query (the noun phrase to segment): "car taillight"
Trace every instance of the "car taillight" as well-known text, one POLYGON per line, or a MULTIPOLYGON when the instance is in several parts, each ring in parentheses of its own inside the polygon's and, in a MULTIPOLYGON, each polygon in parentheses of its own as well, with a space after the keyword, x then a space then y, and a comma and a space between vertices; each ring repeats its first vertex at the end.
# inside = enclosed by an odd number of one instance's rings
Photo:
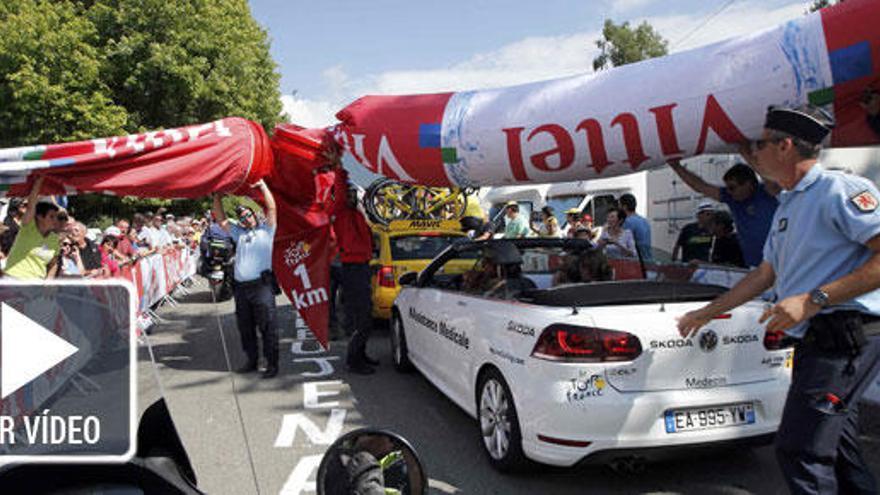
POLYGON ((620 331, 560 324, 554 324, 544 330, 538 340, 532 352, 532 356, 537 358, 558 361, 598 362, 607 361, 630 361, 638 357, 642 351, 641 343, 636 336, 626 332, 620 331))
POLYGON ((766 350, 780 350, 793 347, 795 340, 783 332, 765 332, 763 343, 766 350))
POLYGON ((394 270, 392 266, 382 266, 378 273, 378 282, 380 286, 389 288, 393 288, 396 286, 394 276, 394 270))

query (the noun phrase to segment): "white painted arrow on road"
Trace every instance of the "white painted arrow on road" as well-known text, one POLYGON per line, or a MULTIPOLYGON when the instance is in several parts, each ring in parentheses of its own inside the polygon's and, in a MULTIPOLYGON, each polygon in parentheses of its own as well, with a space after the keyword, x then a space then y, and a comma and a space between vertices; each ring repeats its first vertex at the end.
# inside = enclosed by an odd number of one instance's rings
POLYGON ((48 370, 77 352, 78 348, 30 319, 5 303, 0 303, 0 364, 0 399, 4 399, 48 370))

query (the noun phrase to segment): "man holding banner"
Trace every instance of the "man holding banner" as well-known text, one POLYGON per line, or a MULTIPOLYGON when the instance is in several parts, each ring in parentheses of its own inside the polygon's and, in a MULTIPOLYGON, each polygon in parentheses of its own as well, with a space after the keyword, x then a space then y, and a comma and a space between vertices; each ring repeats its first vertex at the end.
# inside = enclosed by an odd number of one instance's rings
POLYGON ((47 277, 49 263, 52 261, 59 249, 59 242, 58 233, 62 231, 66 222, 66 215, 60 216, 60 209, 56 204, 39 200, 39 194, 44 181, 43 177, 39 176, 35 180, 27 200, 27 209, 21 220, 20 230, 8 254, 5 274, 20 280, 37 279, 43 279, 47 277))
POLYGON ((274 277, 272 273, 272 247, 277 221, 276 205, 272 193, 261 179, 255 186, 260 188, 266 205, 266 222, 259 223, 254 211, 244 206, 237 206, 238 225, 232 224, 227 218, 223 209, 221 195, 213 195, 213 213, 218 224, 224 231, 229 232, 236 247, 234 266, 234 294, 237 322, 243 348, 247 357, 246 364, 238 370, 241 374, 256 371, 258 358, 256 330, 259 329, 263 343, 263 354, 266 361, 266 368, 262 374, 263 379, 277 376, 279 355, 277 330, 275 324, 275 310, 274 277))
POLYGON ((379 362, 367 355, 367 345, 372 329, 371 304, 371 275, 369 263, 372 257, 372 233, 363 213, 358 207, 358 192, 354 184, 348 181, 348 174, 343 168, 337 168, 336 194, 340 197, 334 205, 333 228, 337 239, 341 264, 341 285, 345 308, 346 331, 350 331, 352 335, 347 351, 346 364, 350 372, 365 375, 373 374, 379 362), (344 201, 341 197, 344 191, 344 201))

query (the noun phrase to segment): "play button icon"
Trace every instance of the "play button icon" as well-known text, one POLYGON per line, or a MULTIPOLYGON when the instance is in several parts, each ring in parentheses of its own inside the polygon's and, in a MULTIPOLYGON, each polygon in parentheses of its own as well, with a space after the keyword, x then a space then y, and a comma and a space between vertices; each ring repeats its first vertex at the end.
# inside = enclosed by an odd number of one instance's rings
POLYGON ((0 303, 0 364, 0 399, 4 399, 42 374, 77 352, 78 348, 38 324, 5 303, 0 303))
POLYGON ((116 280, 48 280, 33 282, 0 279, 0 471, 7 463, 110 462, 124 462, 135 453, 138 411, 136 397, 137 340, 135 332, 137 292, 132 283, 116 280))

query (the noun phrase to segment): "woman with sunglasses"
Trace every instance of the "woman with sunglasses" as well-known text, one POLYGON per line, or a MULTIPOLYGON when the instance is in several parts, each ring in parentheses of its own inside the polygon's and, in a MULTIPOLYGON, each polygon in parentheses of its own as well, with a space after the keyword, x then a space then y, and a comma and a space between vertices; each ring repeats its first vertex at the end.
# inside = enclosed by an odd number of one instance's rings
POLYGON ((60 251, 49 268, 47 278, 75 278, 82 277, 85 270, 78 248, 68 236, 62 235, 60 239, 60 251))

